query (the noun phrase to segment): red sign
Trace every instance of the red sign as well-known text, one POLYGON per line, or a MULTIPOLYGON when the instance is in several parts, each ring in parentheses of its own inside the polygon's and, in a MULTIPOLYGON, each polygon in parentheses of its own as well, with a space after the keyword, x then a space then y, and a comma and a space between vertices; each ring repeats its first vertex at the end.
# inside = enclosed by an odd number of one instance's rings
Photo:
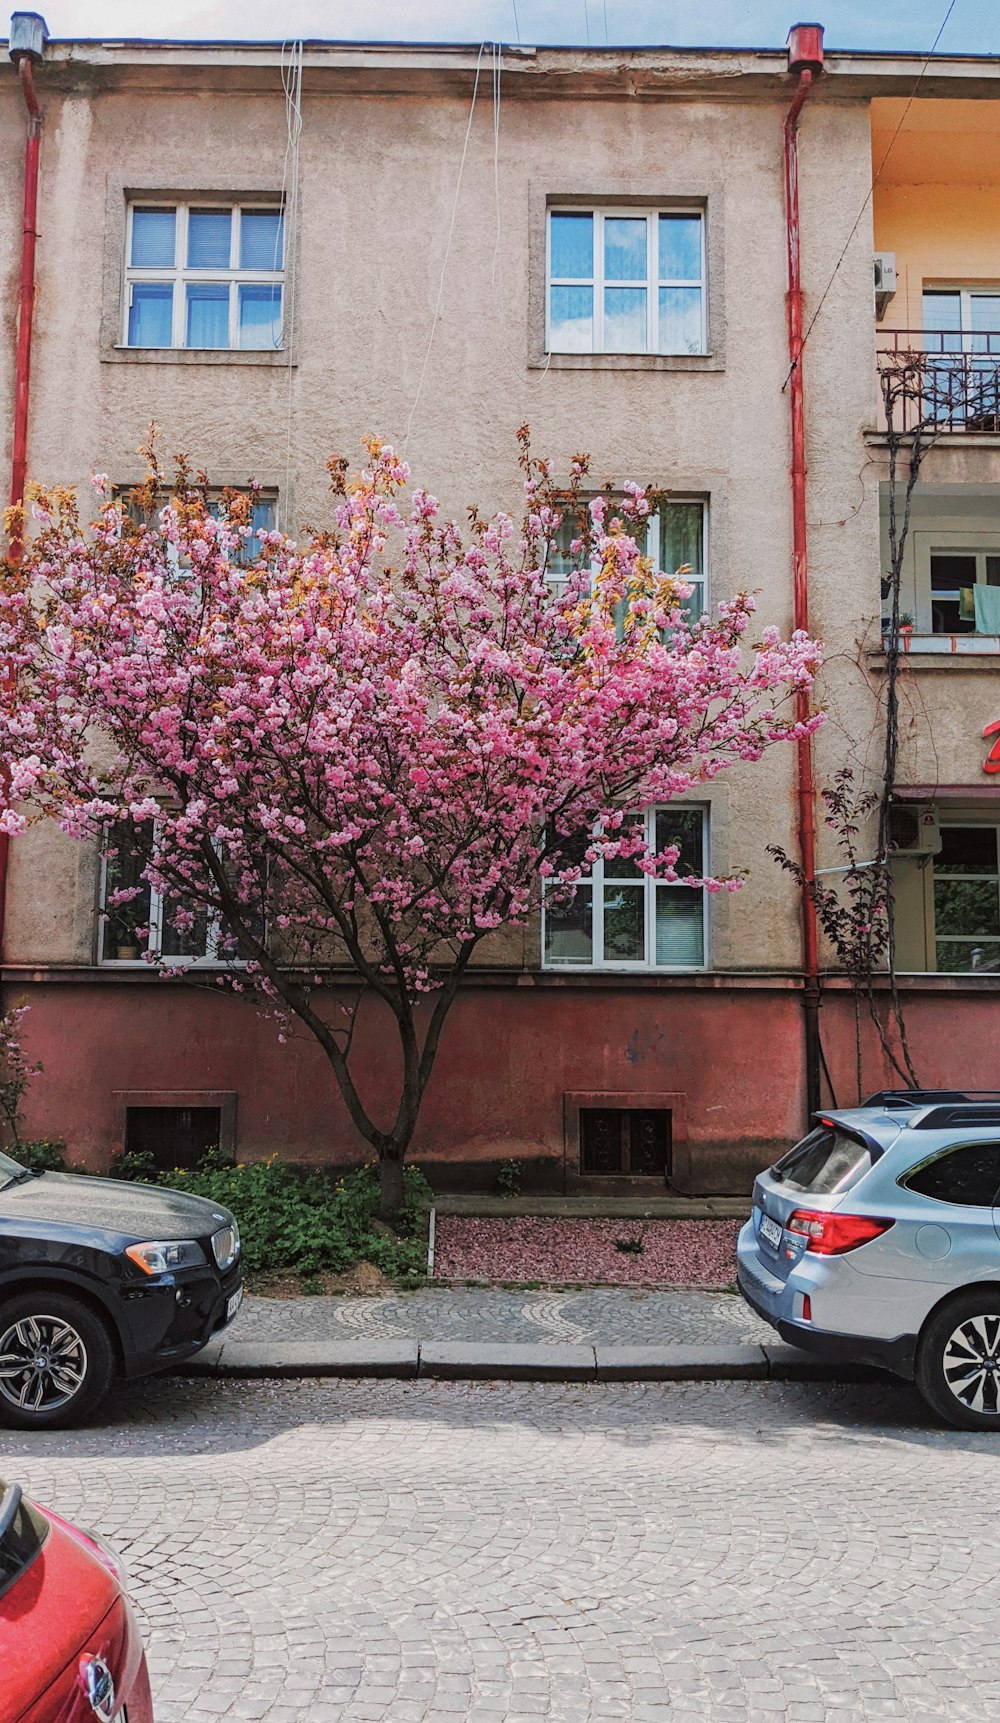
POLYGON ((995 720, 983 728, 983 739, 994 737, 992 745, 983 765, 984 772, 988 774, 1000 773, 1000 720, 995 720))

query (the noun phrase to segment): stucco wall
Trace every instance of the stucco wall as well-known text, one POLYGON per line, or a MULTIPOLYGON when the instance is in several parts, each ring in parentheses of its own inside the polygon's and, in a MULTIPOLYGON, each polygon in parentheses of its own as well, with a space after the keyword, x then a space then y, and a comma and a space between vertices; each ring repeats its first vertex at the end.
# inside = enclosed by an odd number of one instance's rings
MULTIPOLYGON (((426 379, 416 400, 439 288, 468 113, 468 90, 411 97, 331 94, 305 85, 294 367, 101 357, 102 312, 120 274, 120 214, 127 188, 280 190, 285 146, 284 100, 274 93, 108 89, 45 93, 45 126, 30 470, 41 479, 83 482, 97 468, 120 480, 139 476, 138 444, 155 418, 164 452, 180 449, 224 479, 256 477, 279 486, 282 523, 293 530, 325 518, 324 459, 335 448, 353 455, 366 428, 405 443, 415 474, 459 513, 469 501, 517 506, 513 430, 525 418, 560 472, 582 446, 598 478, 635 478, 711 496, 711 598, 746 587, 759 591, 761 621, 791 627, 789 457, 781 127, 786 90, 765 99, 748 78, 745 99, 696 98, 620 99, 520 100, 516 78, 504 86, 496 202, 492 114, 481 84, 426 379), (712 246, 722 262, 725 369, 699 372, 529 366, 531 211, 544 191, 606 194, 636 187, 701 188, 711 204, 712 246)), ((805 365, 810 452, 812 620, 837 664, 822 692, 831 702, 831 728, 817 746, 821 779, 843 755, 843 734, 866 732, 868 691, 843 665, 856 646, 856 612, 878 578, 873 496, 858 489, 872 388, 868 279, 870 236, 862 232, 846 257, 810 338, 805 365)), ((716 910, 713 960, 718 967, 788 967, 799 955, 795 895, 764 853, 767 842, 793 845, 793 755, 786 748, 714 789, 716 864, 749 870, 744 892, 716 910)), ((867 182, 869 143, 866 105, 826 102, 821 89, 802 117, 801 170, 803 258, 808 323, 832 272, 867 182)), ((6 954, 15 961, 81 962, 92 943, 92 915, 85 898, 95 868, 70 857, 57 833, 14 845, 6 954)))

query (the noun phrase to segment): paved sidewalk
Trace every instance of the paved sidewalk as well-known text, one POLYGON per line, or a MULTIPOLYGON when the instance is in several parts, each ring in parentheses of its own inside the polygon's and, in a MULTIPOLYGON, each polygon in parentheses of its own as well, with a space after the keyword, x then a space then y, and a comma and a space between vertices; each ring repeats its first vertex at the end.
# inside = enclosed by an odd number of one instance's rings
POLYGON ((273 1299, 250 1297, 231 1329, 178 1369, 178 1374, 269 1378, 368 1377, 597 1382, 716 1380, 860 1380, 872 1374, 863 1368, 827 1364, 784 1344, 734 1296, 725 1294, 608 1289, 561 1293, 445 1288, 385 1297, 273 1299))

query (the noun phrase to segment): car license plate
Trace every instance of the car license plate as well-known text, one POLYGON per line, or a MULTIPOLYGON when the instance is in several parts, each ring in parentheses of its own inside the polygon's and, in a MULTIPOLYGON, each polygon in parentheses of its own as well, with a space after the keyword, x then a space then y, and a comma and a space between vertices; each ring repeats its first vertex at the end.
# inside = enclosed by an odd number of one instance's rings
POLYGON ((244 1289, 242 1285, 237 1291, 230 1296, 227 1301, 226 1312, 226 1323, 230 1322, 240 1308, 244 1294, 244 1289))
POLYGON ((762 1215, 759 1230, 760 1236, 775 1250, 779 1249, 782 1239, 782 1229, 776 1222, 766 1215, 762 1215))

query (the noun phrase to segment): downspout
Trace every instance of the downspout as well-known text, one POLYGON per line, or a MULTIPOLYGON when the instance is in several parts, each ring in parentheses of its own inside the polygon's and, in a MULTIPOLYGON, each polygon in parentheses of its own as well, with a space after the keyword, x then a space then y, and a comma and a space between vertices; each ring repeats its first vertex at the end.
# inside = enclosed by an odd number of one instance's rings
MULTIPOLYGON (((42 116, 33 81, 33 65, 41 61, 48 34, 44 19, 39 14, 19 12, 12 15, 8 48, 10 57, 17 68, 27 116, 24 163, 21 260, 16 351, 10 502, 12 508, 23 503, 27 466, 27 444, 35 281, 39 163, 42 116)), ((8 835, 0 831, 0 962, 3 954, 9 845, 8 835)), ((24 551, 20 537, 14 537, 7 548, 7 561, 17 565, 24 551)), ((3 667, 4 688, 10 689, 9 670, 3 667)))
MULTIPOLYGON (((789 72, 798 73, 798 84, 784 121, 784 169, 788 283, 786 302, 789 369, 788 378, 791 424, 790 474, 792 498, 794 628, 809 632, 806 464, 802 348, 804 320, 801 278, 798 181, 798 119, 823 65, 823 26, 800 24, 793 27, 788 38, 789 72)), ((817 913, 814 898, 816 855, 815 799, 812 741, 808 735, 797 742, 797 799, 799 851, 802 873, 800 910, 807 1121, 820 1109, 820 1059, 817 913)), ((811 715, 809 691, 796 692, 796 718, 802 723, 811 715)))

